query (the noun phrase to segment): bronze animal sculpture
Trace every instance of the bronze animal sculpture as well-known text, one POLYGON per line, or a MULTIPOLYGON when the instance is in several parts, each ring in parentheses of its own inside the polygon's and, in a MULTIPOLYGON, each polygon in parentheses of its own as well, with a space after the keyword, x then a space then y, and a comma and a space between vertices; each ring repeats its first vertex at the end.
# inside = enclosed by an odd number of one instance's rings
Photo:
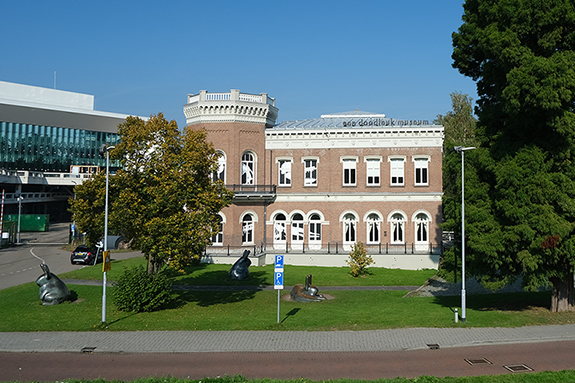
POLYGON ((47 265, 43 263, 40 266, 44 272, 44 274, 39 276, 36 281, 36 285, 40 286, 39 295, 40 300, 43 302, 43 305, 56 305, 61 303, 68 299, 69 291, 66 285, 55 274, 51 273, 47 265))
POLYGON ((249 266, 251 265, 251 261, 248 257, 251 251, 248 250, 244 250, 242 257, 237 260, 233 265, 229 271, 229 278, 235 280, 243 280, 249 277, 249 266))
POLYGON ((312 285, 312 275, 310 274, 306 276, 305 285, 298 284, 293 287, 290 293, 290 296, 292 300, 300 302, 316 302, 321 301, 326 299, 324 296, 318 293, 319 290, 316 286, 312 285))

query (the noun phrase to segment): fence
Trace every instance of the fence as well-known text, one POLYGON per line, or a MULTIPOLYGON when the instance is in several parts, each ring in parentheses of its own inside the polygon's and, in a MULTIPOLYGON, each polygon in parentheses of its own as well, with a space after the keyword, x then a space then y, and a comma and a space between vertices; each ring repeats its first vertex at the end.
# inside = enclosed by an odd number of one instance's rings
MULTIPOLYGON (((287 254, 291 253, 300 254, 348 254, 351 250, 352 245, 339 242, 329 242, 320 244, 311 244, 306 243, 296 244, 268 245, 266 248, 263 243, 258 246, 210 246, 205 249, 205 255, 209 254, 221 256, 237 256, 242 254, 244 250, 248 250, 252 251, 252 255, 256 255, 268 253, 282 253, 287 254)), ((372 255, 379 254, 401 255, 402 254, 443 254, 443 246, 440 244, 421 244, 409 243, 401 244, 380 243, 378 244, 369 244, 365 245, 368 254, 372 255)))

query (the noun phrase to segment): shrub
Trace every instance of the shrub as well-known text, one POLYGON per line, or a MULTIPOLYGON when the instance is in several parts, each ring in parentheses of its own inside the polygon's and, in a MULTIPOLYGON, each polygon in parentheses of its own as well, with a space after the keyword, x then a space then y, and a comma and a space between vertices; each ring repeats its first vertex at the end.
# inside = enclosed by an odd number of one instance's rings
POLYGON ((172 301, 171 296, 171 292, 172 282, 163 274, 149 275, 142 265, 130 269, 126 269, 114 285, 113 298, 117 308, 121 311, 150 312, 159 310, 163 306, 168 304, 172 301))
POLYGON ((346 262, 351 268, 351 274, 355 277, 366 274, 368 266, 374 263, 374 261, 371 256, 367 254, 367 250, 362 242, 358 242, 352 246, 352 251, 349 253, 350 259, 346 260, 346 262))

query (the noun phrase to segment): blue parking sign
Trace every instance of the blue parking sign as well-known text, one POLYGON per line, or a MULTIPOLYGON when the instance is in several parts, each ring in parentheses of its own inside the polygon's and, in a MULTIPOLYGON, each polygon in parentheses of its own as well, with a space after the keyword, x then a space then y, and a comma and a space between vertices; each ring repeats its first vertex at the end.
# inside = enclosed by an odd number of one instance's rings
POLYGON ((284 256, 282 255, 276 255, 275 258, 275 269, 282 269, 283 271, 284 263, 284 256))
POLYGON ((284 273, 279 271, 275 271, 277 272, 274 272, 274 289, 283 289, 283 281, 284 273))

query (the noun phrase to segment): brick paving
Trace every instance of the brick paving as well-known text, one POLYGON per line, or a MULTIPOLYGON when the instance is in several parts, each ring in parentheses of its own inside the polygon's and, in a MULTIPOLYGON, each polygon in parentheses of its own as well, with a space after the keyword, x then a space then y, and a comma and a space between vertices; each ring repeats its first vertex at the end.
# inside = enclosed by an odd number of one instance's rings
POLYGON ((515 328, 417 328, 362 331, 319 331, 315 332, 289 331, 148 331, 126 332, 0 332, 0 352, 78 352, 85 348, 93 348, 94 352, 147 353, 245 352, 371 352, 427 349, 429 344, 437 344, 442 348, 541 342, 552 342, 566 340, 575 340, 575 324, 564 325, 534 326, 515 328))

